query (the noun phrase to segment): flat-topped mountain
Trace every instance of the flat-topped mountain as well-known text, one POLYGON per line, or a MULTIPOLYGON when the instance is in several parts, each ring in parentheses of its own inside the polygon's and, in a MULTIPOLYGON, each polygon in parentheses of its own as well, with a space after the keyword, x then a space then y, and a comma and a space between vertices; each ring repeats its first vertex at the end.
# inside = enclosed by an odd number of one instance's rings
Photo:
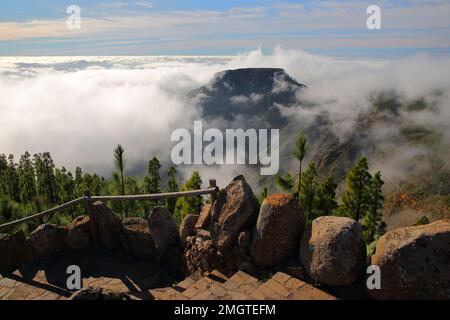
POLYGON ((253 116, 258 116, 271 125, 280 124, 283 120, 279 110, 278 106, 290 106, 297 103, 298 99, 296 93, 307 86, 301 84, 291 77, 282 68, 246 68, 244 69, 226 70, 215 74, 211 81, 205 85, 193 91, 189 95, 190 98, 195 100, 201 106, 204 117, 222 117, 228 120, 234 120, 238 115, 253 116))

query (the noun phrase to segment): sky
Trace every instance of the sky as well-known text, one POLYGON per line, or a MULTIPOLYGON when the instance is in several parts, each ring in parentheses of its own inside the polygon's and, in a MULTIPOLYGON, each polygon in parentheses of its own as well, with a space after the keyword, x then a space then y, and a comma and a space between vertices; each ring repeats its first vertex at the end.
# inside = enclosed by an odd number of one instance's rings
POLYGON ((364 1, 348 0, 332 1, 328 0, 284 1, 229 0, 225 1, 145 0, 103 0, 99 1, 75 0, 38 0, 34 1, 16 0, 2 0, 0 4, 0 56, 23 56, 138 55, 233 55, 260 47, 263 51, 278 46, 336 57, 401 57, 422 53, 434 55, 448 55, 450 51, 450 2, 446 0, 378 0, 364 1), (381 10, 381 30, 369 30, 366 25, 368 5, 377 4, 381 10), (81 29, 68 29, 66 23, 69 16, 66 11, 68 5, 78 5, 81 10, 81 29))

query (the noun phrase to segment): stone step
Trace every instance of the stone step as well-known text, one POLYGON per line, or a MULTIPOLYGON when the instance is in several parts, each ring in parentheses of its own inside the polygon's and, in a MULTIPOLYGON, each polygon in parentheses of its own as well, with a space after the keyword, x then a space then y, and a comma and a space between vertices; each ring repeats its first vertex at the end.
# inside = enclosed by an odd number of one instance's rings
POLYGON ((288 300, 335 300, 337 298, 309 284, 291 276, 281 272, 277 272, 273 277, 263 284, 251 294, 251 297, 258 300, 265 300, 272 299, 277 300, 281 299, 288 300))
POLYGON ((258 279, 253 277, 242 271, 238 271, 223 284, 223 287, 228 291, 230 299, 242 300, 251 299, 251 294, 259 287, 260 283, 258 279))

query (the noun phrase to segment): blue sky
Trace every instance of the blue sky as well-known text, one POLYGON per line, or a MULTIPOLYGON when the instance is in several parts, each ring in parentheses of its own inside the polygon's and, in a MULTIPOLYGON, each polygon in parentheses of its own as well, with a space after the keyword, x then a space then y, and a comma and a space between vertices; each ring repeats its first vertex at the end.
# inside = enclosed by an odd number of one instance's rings
POLYGON ((230 0, 226 1, 126 0, 104 0, 98 1, 76 0, 38 0, 34 1, 14 0, 2 0, 0 4, 0 55, 206 55, 230 55, 260 47, 268 50, 278 45, 288 48, 306 50, 310 52, 335 56, 354 57, 395 57, 421 53, 448 55, 450 51, 450 4, 448 0, 383 0, 361 1, 357 0, 257 1, 230 0), (381 7, 382 30, 370 30, 366 28, 367 8, 372 3, 381 7), (69 30, 66 26, 66 8, 73 3, 81 8, 81 30, 69 30))

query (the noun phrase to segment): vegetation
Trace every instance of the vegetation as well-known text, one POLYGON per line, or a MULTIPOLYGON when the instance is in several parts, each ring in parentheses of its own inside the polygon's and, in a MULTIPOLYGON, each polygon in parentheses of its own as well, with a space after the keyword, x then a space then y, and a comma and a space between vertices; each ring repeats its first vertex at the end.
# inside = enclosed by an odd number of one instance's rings
POLYGON ((382 220, 382 212, 384 200, 382 192, 383 180, 379 171, 372 176, 369 172, 369 167, 367 158, 363 157, 357 160, 355 164, 348 172, 346 178, 346 188, 339 205, 336 198, 336 193, 337 185, 332 177, 329 177, 323 181, 319 181, 316 165, 314 161, 309 163, 307 168, 303 173, 301 170, 306 148, 306 139, 303 134, 299 134, 296 140, 294 152, 295 158, 300 161, 299 172, 294 175, 287 173, 276 177, 276 182, 278 186, 282 191, 291 193, 298 198, 308 223, 320 216, 333 215, 350 217, 362 223, 365 240, 369 244, 376 240, 380 235, 384 233, 385 226, 382 220))
MULTIPOLYGON (((160 171, 161 165, 159 160, 154 156, 148 163, 146 176, 142 178, 126 176, 126 165, 125 150, 120 144, 113 151, 114 171, 111 179, 107 180, 97 174, 85 173, 78 166, 73 173, 64 168, 56 168, 50 153, 46 152, 33 155, 26 151, 16 162, 13 155, 0 154, 0 224, 25 217, 45 210, 85 195, 88 190, 91 195, 116 195, 154 193, 179 191, 179 182, 177 178, 177 170, 171 166, 167 171, 167 186, 164 188, 160 171)), ((173 214, 177 205, 177 217, 181 218, 190 213, 200 212, 203 200, 200 196, 186 199, 177 203, 175 198, 164 201, 152 201, 114 202, 110 204, 114 211, 124 216, 130 215, 147 218, 155 205, 167 206, 173 214)), ((52 216, 48 222, 60 224, 70 223, 75 217, 86 214, 83 204, 78 206, 66 209, 63 213, 52 216)), ((201 180, 199 172, 194 172, 190 179, 183 185, 182 190, 201 189, 201 180)), ((45 220, 30 222, 26 225, 18 226, 26 231, 32 230, 45 220)))

